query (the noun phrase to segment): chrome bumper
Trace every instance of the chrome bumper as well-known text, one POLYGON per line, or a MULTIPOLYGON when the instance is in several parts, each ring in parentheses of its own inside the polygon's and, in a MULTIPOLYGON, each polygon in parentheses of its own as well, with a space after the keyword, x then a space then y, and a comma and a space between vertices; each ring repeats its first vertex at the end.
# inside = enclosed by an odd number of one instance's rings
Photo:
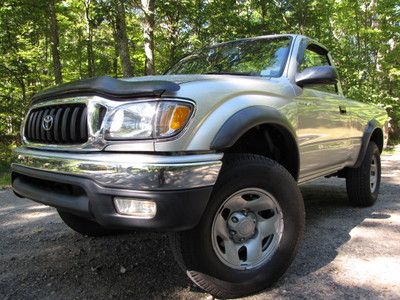
POLYGON ((142 154, 92 152, 86 153, 55 152, 35 150, 23 147, 15 149, 12 167, 16 165, 56 173, 88 178, 105 187, 139 190, 175 190, 209 186, 215 183, 222 165, 221 160, 224 154, 206 154, 173 156, 142 154))

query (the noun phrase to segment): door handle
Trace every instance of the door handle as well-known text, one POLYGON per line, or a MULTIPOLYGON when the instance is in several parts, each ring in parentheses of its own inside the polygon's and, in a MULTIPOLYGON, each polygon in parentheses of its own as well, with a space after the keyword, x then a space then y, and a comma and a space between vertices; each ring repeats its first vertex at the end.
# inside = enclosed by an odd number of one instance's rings
POLYGON ((342 114, 346 114, 347 112, 346 107, 344 106, 339 106, 339 112, 342 114))

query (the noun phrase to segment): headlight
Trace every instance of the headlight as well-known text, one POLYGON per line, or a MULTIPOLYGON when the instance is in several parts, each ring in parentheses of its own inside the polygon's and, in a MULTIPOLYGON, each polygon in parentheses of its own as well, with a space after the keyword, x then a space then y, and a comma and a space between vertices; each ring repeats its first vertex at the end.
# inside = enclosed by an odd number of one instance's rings
POLYGON ((179 133, 186 125, 193 111, 193 105, 189 103, 177 101, 151 101, 147 102, 142 102, 126 104, 117 107, 112 110, 106 121, 105 128, 105 138, 109 140, 140 139, 165 138, 173 136, 179 133))

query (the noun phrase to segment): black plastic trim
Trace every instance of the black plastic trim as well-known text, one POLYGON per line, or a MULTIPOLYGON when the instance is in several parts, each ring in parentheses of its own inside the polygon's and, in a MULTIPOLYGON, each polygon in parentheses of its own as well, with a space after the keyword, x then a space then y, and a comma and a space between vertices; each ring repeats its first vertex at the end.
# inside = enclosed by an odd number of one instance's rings
POLYGON ((13 165, 12 170, 12 183, 13 191, 20 196, 78 215, 94 220, 106 228, 126 230, 144 228, 159 231, 180 231, 190 229, 198 224, 207 205, 212 191, 213 186, 193 189, 170 191, 141 191, 122 189, 108 188, 101 186, 89 179, 80 177, 49 172, 13 165), (157 202, 157 212, 155 217, 151 219, 140 219, 118 214, 114 206, 113 199, 116 196, 130 197, 140 199, 147 199, 157 202), (43 186, 34 183, 35 179, 79 187, 85 193, 77 195, 67 195, 59 191, 49 191, 49 185, 43 186))
POLYGON ((299 65, 303 62, 304 54, 307 48, 311 49, 311 50, 316 52, 322 55, 326 55, 330 52, 329 51, 325 46, 307 37, 302 37, 296 59, 299 67, 299 65))
POLYGON ((336 68, 332 66, 314 66, 316 67, 311 67, 304 69, 301 73, 297 73, 295 77, 295 81, 298 86, 303 87, 309 84, 337 84, 338 80, 338 74, 336 68))
POLYGON ((215 136, 210 146, 211 150, 222 151, 232 146, 247 132, 251 129, 260 125, 272 125, 282 130, 284 141, 284 147, 289 151, 287 159, 288 165, 286 166, 296 181, 299 175, 299 170, 300 158, 296 132, 288 120, 277 110, 275 108, 263 106, 252 106, 239 111, 233 115, 224 123, 215 136))
POLYGON ((118 100, 119 99, 125 99, 131 97, 143 97, 148 96, 159 97, 166 91, 174 92, 179 90, 180 88, 179 84, 168 81, 157 81, 153 80, 145 81, 126 81, 106 76, 101 76, 72 82, 60 85, 43 91, 35 95, 32 99, 32 104, 42 102, 56 98, 60 98, 76 96, 93 95, 99 95, 118 100))
POLYGON ((286 118, 278 111, 276 109, 263 106, 252 106, 239 111, 230 117, 221 127, 214 138, 211 144, 211 150, 220 150, 228 148, 235 144, 235 143, 242 135, 255 126, 263 124, 274 124, 282 126, 289 131, 295 140, 296 135, 294 129, 286 118))
POLYGON ((352 168, 357 168, 361 165, 364 158, 372 135, 375 130, 375 129, 379 128, 379 124, 376 120, 372 120, 370 121, 369 121, 362 138, 362 142, 360 151, 357 160, 355 164, 352 168))

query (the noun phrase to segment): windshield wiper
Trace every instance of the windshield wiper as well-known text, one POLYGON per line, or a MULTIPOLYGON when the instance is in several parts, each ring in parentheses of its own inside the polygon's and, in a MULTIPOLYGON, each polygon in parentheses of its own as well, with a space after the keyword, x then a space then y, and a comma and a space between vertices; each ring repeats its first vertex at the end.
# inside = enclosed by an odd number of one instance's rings
POLYGON ((232 75, 249 76, 259 76, 259 75, 253 72, 208 72, 203 74, 210 75, 232 75))

